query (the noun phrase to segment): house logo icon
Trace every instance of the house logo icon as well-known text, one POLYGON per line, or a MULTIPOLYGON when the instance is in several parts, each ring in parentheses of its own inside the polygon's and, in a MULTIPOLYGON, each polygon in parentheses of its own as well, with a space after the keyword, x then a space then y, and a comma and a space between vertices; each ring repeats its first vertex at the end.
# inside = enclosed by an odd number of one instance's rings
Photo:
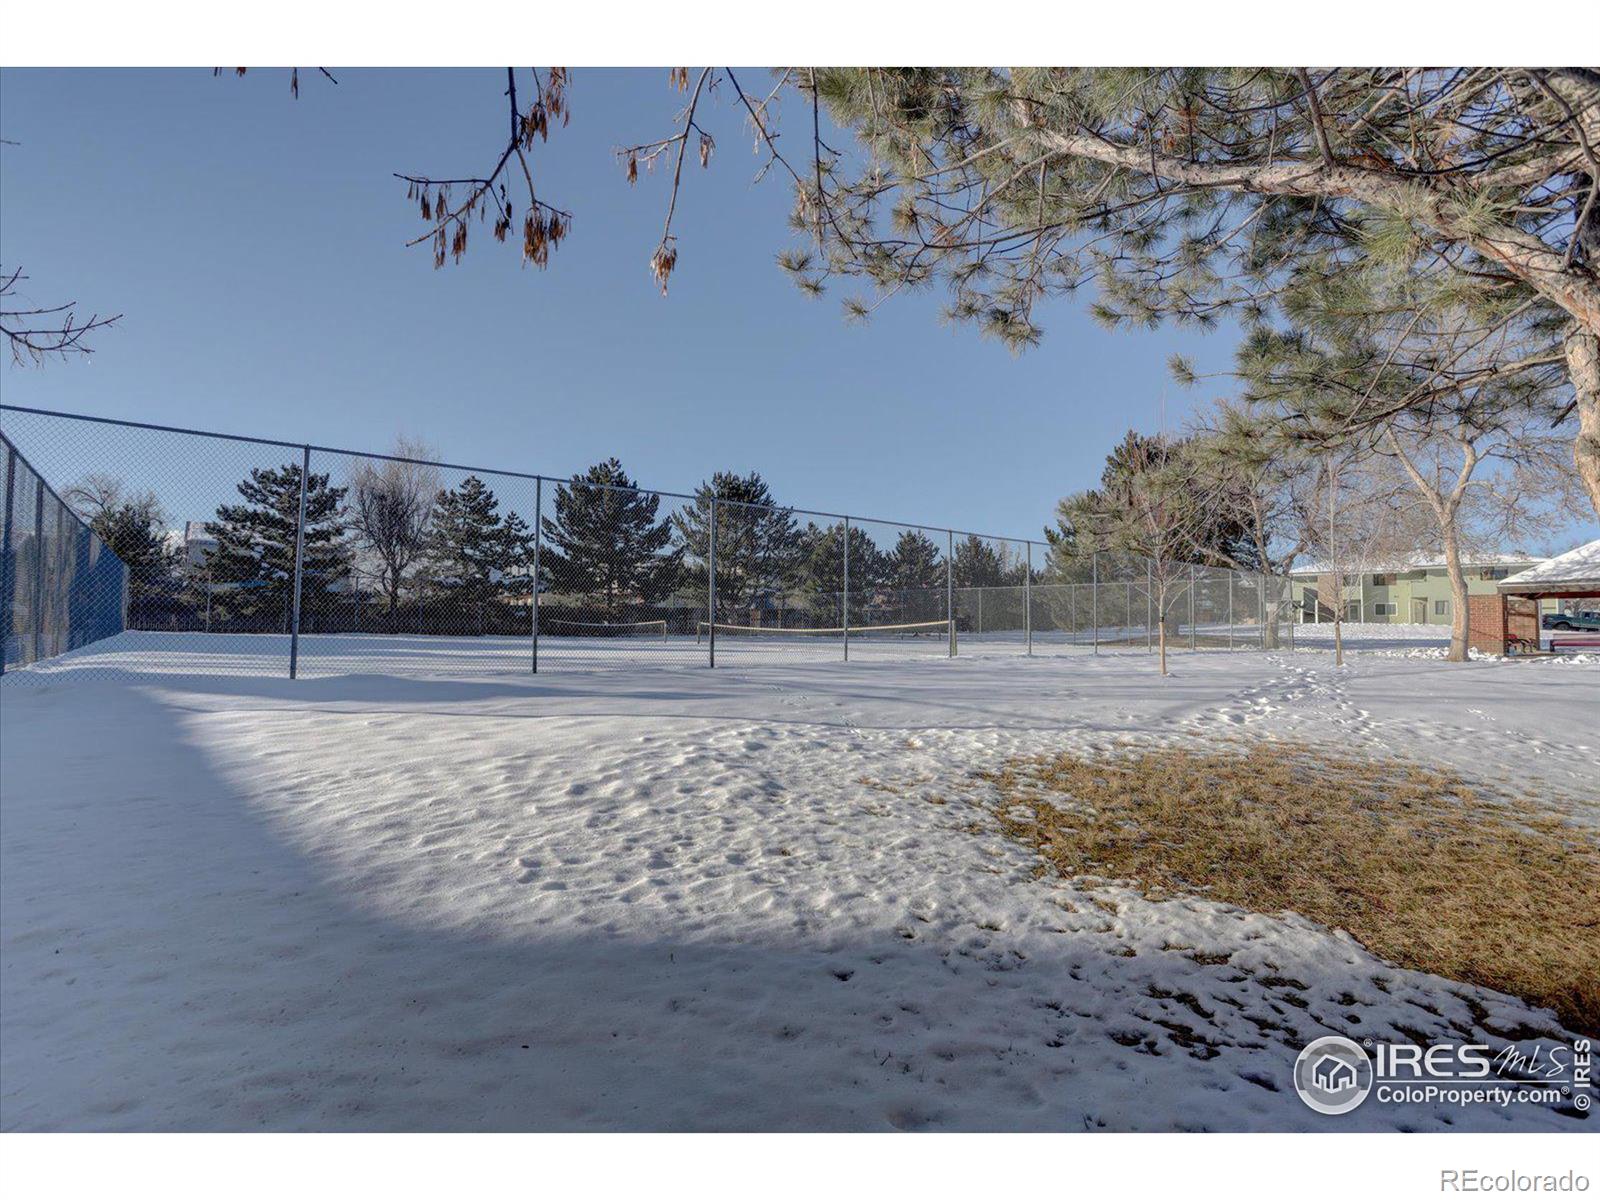
POLYGON ((1333 1094, 1339 1094, 1357 1086, 1357 1074, 1353 1065, 1331 1054, 1326 1054, 1312 1068, 1313 1079, 1323 1090, 1333 1094))
POLYGON ((1340 1115, 1352 1111, 1365 1100, 1373 1085, 1373 1069, 1366 1052, 1351 1039, 1336 1035, 1319 1038, 1305 1047, 1296 1059, 1293 1075, 1296 1091, 1309 1108, 1326 1115, 1340 1115))

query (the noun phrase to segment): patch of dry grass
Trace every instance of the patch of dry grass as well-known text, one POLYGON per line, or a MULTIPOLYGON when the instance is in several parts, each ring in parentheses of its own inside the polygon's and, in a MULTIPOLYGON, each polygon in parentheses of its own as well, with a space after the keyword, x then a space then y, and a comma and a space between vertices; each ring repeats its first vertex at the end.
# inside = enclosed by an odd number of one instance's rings
POLYGON ((1062 756, 1016 760, 982 777, 999 789, 995 812, 1005 833, 1036 848, 1047 866, 1067 877, 1131 881, 1148 895, 1193 894, 1262 912, 1289 910, 1350 933, 1372 952, 1399 965, 1509 993, 1554 1010, 1568 1028, 1600 1034, 1600 837, 1527 804, 1473 785, 1448 772, 1401 762, 1338 757, 1306 745, 1271 743, 1200 750, 1168 746, 1106 758, 1062 756))

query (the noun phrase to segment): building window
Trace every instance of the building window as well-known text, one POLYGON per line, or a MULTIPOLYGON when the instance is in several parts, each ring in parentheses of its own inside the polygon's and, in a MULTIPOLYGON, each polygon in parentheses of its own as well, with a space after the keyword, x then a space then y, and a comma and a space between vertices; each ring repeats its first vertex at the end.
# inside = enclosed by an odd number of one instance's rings
POLYGON ((1485 567, 1479 573, 1479 579, 1485 581, 1496 581, 1507 578, 1511 572, 1508 567, 1485 567))
POLYGON ((1361 619, 1361 606, 1359 600, 1349 600, 1346 604, 1346 612, 1345 619, 1354 622, 1359 622, 1361 619))
POLYGON ((1376 616, 1387 616, 1394 615, 1397 610, 1396 604, 1390 603, 1378 602, 1373 605, 1373 611, 1376 616))
POLYGON ((1395 576, 1391 574, 1375 573, 1372 577, 1372 585, 1375 587, 1388 587, 1393 585, 1395 581, 1395 576))
POLYGON ((1435 616, 1448 616, 1450 611, 1450 601, 1436 598, 1433 605, 1433 612, 1435 616))
POLYGON ((1358 586, 1360 581, 1360 576, 1353 574, 1346 574, 1342 576, 1342 584, 1345 586, 1358 586))

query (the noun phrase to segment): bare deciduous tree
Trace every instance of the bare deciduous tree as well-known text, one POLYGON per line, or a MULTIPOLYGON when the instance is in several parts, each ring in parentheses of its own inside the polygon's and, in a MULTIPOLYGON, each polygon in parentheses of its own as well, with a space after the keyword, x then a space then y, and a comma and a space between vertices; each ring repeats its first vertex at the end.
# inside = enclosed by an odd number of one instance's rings
POLYGON ((1289 594, 1291 573, 1297 558, 1306 550, 1305 515, 1322 466, 1305 446, 1240 405, 1221 401, 1210 414, 1202 417, 1192 450, 1203 470, 1197 473, 1197 484, 1218 508, 1234 515, 1246 535, 1247 556, 1224 544, 1211 549, 1210 556, 1231 569, 1259 575, 1263 596, 1263 649, 1276 649, 1279 644, 1279 597, 1289 594))
POLYGON ((14 364, 29 362, 37 365, 52 357, 68 358, 74 355, 90 355, 94 349, 83 340, 89 335, 110 326, 120 319, 120 314, 104 316, 92 312, 86 319, 79 318, 75 301, 40 307, 17 307, 26 303, 18 294, 18 286, 29 278, 14 268, 9 274, 0 269, 0 330, 6 337, 14 364))
POLYGON ((1452 427, 1435 422, 1410 428, 1400 418, 1387 425, 1377 447, 1380 453, 1394 456, 1435 520, 1433 532, 1442 551, 1452 594, 1450 661, 1467 661, 1469 633, 1469 592, 1462 562, 1464 550, 1474 546, 1504 546, 1502 539, 1525 537, 1532 521, 1560 512, 1580 495, 1578 480, 1566 451, 1567 439, 1551 433, 1547 425, 1526 412, 1513 412, 1489 425, 1459 419, 1452 427))
POLYGON ((1320 608, 1326 599, 1334 628, 1335 665, 1344 666, 1345 589, 1350 579, 1360 580, 1365 573, 1412 555, 1428 538, 1425 528, 1417 519, 1416 505, 1407 503, 1411 485, 1386 462, 1357 445, 1326 449, 1317 457, 1317 468, 1298 513, 1297 539, 1317 561, 1318 590, 1315 602, 1320 608))
POLYGON ((565 68, 549 67, 542 77, 538 68, 527 68, 532 95, 526 110, 519 102, 517 68, 507 67, 505 92, 509 112, 509 136, 494 166, 486 175, 452 178, 396 173, 396 177, 407 184, 407 198, 416 202, 429 231, 407 243, 411 246, 432 241, 435 267, 442 267, 448 257, 457 262, 466 251, 471 220, 492 218, 491 232, 497 241, 504 242, 516 223, 519 201, 513 201, 506 182, 514 161, 525 187, 526 199, 521 210, 521 242, 523 262, 546 267, 550 251, 559 245, 570 230, 572 215, 539 199, 528 157, 536 141, 547 141, 552 121, 565 124, 569 115, 566 98, 567 74, 565 68))
POLYGON ((439 472, 421 460, 434 458, 429 446, 402 438, 397 439, 390 460, 363 459, 350 475, 348 520, 359 549, 377 559, 379 579, 391 614, 398 608, 409 570, 423 555, 436 496, 441 489, 439 472))

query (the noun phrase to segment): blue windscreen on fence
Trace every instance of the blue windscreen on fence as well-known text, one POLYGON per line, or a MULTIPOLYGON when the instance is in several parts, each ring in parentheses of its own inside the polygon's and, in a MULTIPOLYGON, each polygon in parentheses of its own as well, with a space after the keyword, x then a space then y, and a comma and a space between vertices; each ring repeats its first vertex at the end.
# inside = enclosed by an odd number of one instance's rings
POLYGON ((44 481, 9 440, 0 433, 0 452, 3 456, 4 522, 0 551, 0 613, 4 635, 3 665, 7 669, 51 658, 114 635, 125 629, 128 568, 94 531, 44 481))

